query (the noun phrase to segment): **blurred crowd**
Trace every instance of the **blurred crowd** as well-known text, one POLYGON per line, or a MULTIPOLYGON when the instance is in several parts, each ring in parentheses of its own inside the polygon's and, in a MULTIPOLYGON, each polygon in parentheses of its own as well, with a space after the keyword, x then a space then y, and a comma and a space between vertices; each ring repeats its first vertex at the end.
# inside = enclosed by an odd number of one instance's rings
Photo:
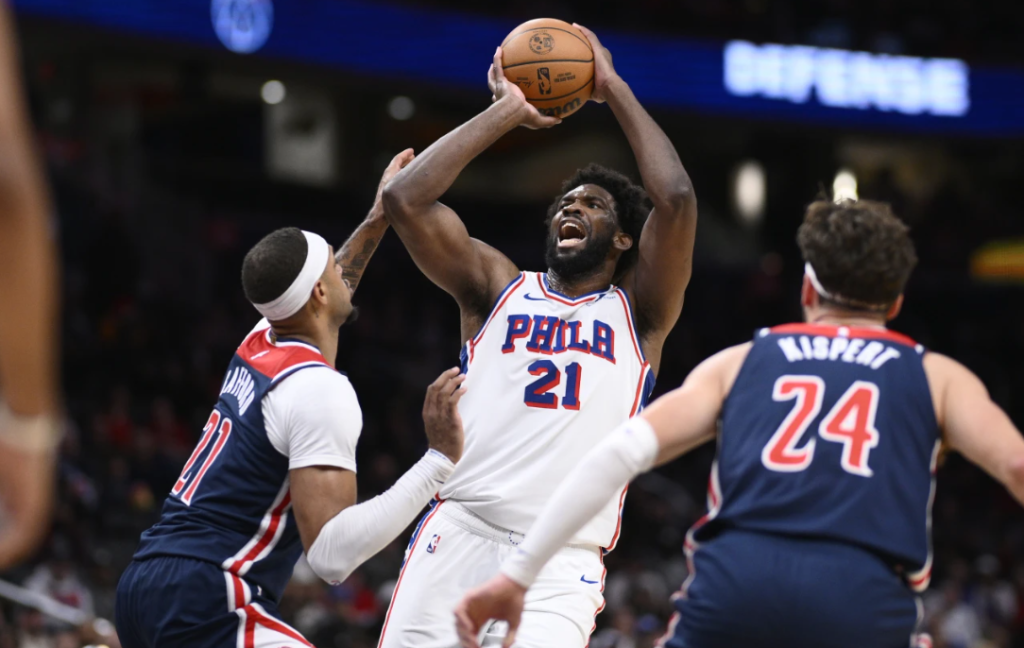
MULTIPOLYGON (((582 23, 596 30, 602 27, 635 32, 723 39, 741 38, 758 42, 796 43, 880 53, 963 58, 973 62, 1007 63, 1024 61, 1024 45, 1018 35, 1024 27, 1024 5, 1014 0, 987 0, 976 2, 965 0, 644 0, 626 3, 609 0, 493 0, 485 4, 468 0, 431 0, 425 4, 465 11, 498 15, 513 20, 545 16, 582 23)), ((408 4, 422 5, 421 0, 401 0, 408 4)))

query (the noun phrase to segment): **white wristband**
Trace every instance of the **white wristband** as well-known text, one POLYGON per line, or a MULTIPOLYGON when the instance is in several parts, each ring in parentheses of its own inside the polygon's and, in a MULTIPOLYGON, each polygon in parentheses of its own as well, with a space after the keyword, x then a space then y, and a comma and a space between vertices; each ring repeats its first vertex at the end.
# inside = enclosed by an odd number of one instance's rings
POLYGON ((27 452, 51 452, 58 444, 61 436, 55 417, 49 414, 31 415, 26 416, 14 413, 6 403, 0 400, 0 442, 15 449, 27 452))

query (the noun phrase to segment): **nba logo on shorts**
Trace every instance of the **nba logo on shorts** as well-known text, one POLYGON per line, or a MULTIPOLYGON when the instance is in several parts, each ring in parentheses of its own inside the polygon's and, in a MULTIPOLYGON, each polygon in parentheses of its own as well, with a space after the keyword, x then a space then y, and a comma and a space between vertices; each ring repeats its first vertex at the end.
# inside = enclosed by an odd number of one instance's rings
POLYGON ((273 26, 273 6, 271 0, 212 0, 211 16, 214 29, 221 42, 231 51, 241 54, 249 54, 263 46, 269 37, 273 26))
POLYGON ((434 534, 431 539, 426 548, 426 552, 431 554, 435 553, 440 541, 441 536, 437 534, 434 534))

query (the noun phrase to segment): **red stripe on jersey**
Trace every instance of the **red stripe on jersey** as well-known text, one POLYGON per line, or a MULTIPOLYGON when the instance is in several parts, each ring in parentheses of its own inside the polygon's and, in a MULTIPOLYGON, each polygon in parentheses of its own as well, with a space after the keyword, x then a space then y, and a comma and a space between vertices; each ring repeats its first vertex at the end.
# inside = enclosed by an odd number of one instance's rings
POLYGON ((246 363, 257 371, 272 379, 298 364, 314 362, 330 367, 321 353, 312 346, 299 343, 284 343, 280 346, 271 343, 269 339, 270 329, 262 329, 251 334, 237 350, 236 354, 246 363))
POLYGON ((631 417, 635 415, 639 409, 643 387, 645 383, 647 373, 649 369, 649 364, 644 360, 641 367, 640 377, 637 388, 633 405, 631 409, 630 416, 631 417))
POLYGON ((624 501, 628 490, 628 484, 627 484, 620 495, 618 510, 618 519, 615 531, 613 537, 605 551, 609 552, 613 550, 617 544, 621 532, 624 501))
POLYGON ((916 591, 925 589, 930 581, 931 577, 931 568, 930 566, 922 573, 915 576, 909 576, 907 580, 910 586, 916 591))
POLYGON ((795 334, 816 335, 828 337, 840 337, 840 330, 844 328, 847 333, 841 337, 877 339, 884 340, 912 347, 918 346, 917 342, 902 334, 886 329, 878 329, 867 327, 861 327, 800 323, 794 323, 773 327, 769 330, 774 334, 795 334))
POLYGON ((290 492, 287 492, 279 504, 271 512, 271 517, 270 522, 258 541, 241 559, 237 559, 231 563, 229 570, 233 573, 237 573, 244 567, 246 563, 253 562, 260 553, 268 546, 275 536, 278 528, 283 520, 283 513, 290 503, 290 492))
POLYGON ((234 600, 234 605, 235 609, 246 607, 245 592, 243 582, 237 575, 231 573, 232 589, 234 600))
POLYGON ((429 514, 420 526, 419 533, 409 551, 401 570, 393 592, 391 602, 387 611, 377 648, 382 647, 390 618, 391 612, 398 594, 404 573, 408 565, 412 560, 415 554, 415 550, 420 540, 423 536, 427 526, 433 517, 445 502, 439 499, 436 507, 429 514))
POLYGON ((250 645, 250 641, 255 642, 255 627, 257 624, 284 635, 297 641, 310 648, 315 648, 311 643, 295 630, 283 623, 263 613, 254 606, 248 606, 245 612, 249 615, 246 630, 246 646, 250 645))
POLYGON ((485 332, 496 315, 515 291, 525 282, 526 276, 523 272, 519 279, 506 289, 504 296, 499 296, 499 300, 491 312, 480 331, 475 338, 471 338, 469 343, 470 353, 469 360, 472 362, 474 355, 475 346, 482 338, 485 332))
POLYGON ((599 294, 584 296, 573 299, 574 298, 561 297, 547 290, 545 286, 542 274, 538 273, 537 276, 538 284, 542 292, 547 298, 566 305, 574 306, 586 303, 597 299, 605 293, 603 292, 599 294))
POLYGON ((246 612, 245 629, 244 648, 255 648, 255 634, 256 620, 254 615, 249 614, 251 609, 247 607, 246 612))
MULTIPOLYGON (((606 602, 602 597, 602 602, 595 612, 594 615, 594 622, 590 631, 587 642, 583 648, 589 648, 590 641, 590 637, 597 626, 596 621, 597 616, 606 608, 606 602)), ((607 568, 604 564, 604 559, 602 554, 600 558, 603 570, 602 571, 600 591, 603 595, 605 588, 605 583, 607 572, 607 568)))

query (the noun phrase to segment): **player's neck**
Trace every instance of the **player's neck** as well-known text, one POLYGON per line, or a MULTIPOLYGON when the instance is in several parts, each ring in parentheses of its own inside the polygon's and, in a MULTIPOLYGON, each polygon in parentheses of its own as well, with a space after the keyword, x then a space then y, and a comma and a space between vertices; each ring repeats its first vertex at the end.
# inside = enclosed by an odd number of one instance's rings
POLYGON ((841 326, 877 328, 886 328, 886 318, 882 315, 871 315, 858 312, 828 309, 817 309, 812 312, 807 312, 805 318, 808 323, 841 326))
POLYGON ((550 269, 546 272, 549 286, 555 291, 572 298, 607 289, 612 284, 603 269, 599 268, 594 273, 578 277, 570 281, 562 278, 554 271, 550 269))
POLYGON ((278 323, 273 325, 273 333, 276 339, 285 338, 302 342, 316 347, 330 366, 335 368, 339 336, 337 327, 333 330, 309 330, 304 328, 284 326, 278 323))

